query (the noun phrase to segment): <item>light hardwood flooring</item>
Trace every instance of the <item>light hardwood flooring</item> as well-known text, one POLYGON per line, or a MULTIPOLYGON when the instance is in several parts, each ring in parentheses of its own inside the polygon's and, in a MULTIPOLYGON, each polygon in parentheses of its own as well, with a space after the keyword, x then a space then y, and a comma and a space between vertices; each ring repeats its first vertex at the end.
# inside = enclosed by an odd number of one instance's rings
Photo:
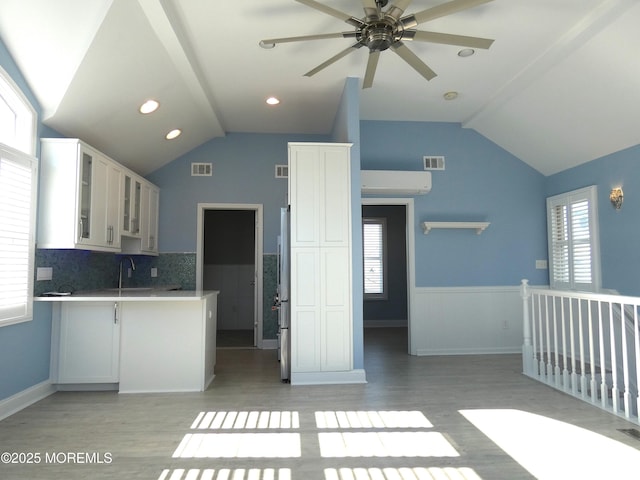
MULTIPOLYGON (((377 329, 365 330, 365 366, 368 383, 360 385, 322 386, 294 386, 280 383, 275 351, 251 349, 222 349, 218 351, 217 376, 211 388, 204 393, 123 395, 111 392, 91 393, 59 392, 0 422, 0 452, 40 453, 40 464, 0 464, 0 479, 129 479, 202 480, 206 478, 237 480, 331 480, 362 479, 409 480, 430 478, 493 479, 526 479, 535 477, 464 417, 460 410, 489 409, 517 409, 575 425, 600 434, 637 450, 640 442, 618 430, 637 426, 524 377, 521 373, 520 355, 417 357, 406 355, 406 329, 377 329), (366 434, 372 431, 394 433, 411 432, 418 444, 407 448, 422 448, 421 442, 438 437, 456 452, 455 456, 380 456, 321 457, 321 432, 366 434), (174 453, 189 435, 201 433, 227 443, 249 434, 273 433, 272 445, 279 442, 278 434, 293 433, 300 446, 300 457, 276 458, 254 451, 255 458, 173 458, 174 453), (317 428, 315 413, 329 411, 419 411, 431 425, 382 428, 317 428), (192 425, 201 412, 232 412, 297 412, 300 425, 296 428, 193 429, 192 425), (107 460, 103 465, 69 461, 69 455, 79 452, 98 455, 84 460, 107 460), (58 454, 59 464, 44 461, 53 454, 58 454), (220 437, 220 433, 230 433, 237 437, 220 437)), ((549 437, 538 442, 543 462, 545 445, 558 439, 549 437)), ((606 457, 577 459, 583 463, 607 461, 606 457)), ((627 478, 639 478, 640 467, 627 478)), ((217 451, 209 451, 208 457, 217 457, 217 451)), ((521 436, 526 437, 530 433, 524 428, 521 436)))

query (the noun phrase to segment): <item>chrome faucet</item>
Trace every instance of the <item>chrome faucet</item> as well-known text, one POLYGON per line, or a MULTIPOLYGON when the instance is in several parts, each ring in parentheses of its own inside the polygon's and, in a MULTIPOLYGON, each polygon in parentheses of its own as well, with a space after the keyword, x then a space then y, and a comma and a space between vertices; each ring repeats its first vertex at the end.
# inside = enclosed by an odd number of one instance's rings
POLYGON ((132 272, 133 271, 135 271, 135 265, 134 261, 132 257, 126 256, 128 257, 124 257, 120 260, 119 269, 118 289, 122 289, 122 278, 123 266, 124 260, 128 259, 131 265, 132 272))

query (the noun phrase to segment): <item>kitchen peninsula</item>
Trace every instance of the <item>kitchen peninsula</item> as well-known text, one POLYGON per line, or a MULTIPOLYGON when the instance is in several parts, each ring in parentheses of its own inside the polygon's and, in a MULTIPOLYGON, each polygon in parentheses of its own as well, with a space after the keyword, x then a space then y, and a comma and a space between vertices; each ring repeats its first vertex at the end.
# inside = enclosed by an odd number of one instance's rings
POLYGON ((117 390, 121 393, 204 391, 213 380, 216 355, 216 331, 217 291, 188 291, 157 288, 118 288, 77 293, 70 295, 39 296, 36 301, 53 302, 51 364, 51 381, 60 390, 117 390))

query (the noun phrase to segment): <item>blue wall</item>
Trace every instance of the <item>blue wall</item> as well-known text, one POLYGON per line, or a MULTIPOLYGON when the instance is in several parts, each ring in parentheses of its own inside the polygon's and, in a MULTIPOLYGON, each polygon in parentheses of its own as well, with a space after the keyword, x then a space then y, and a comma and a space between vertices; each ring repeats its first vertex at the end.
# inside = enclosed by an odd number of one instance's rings
POLYGON ((640 250, 637 239, 640 233, 640 146, 636 146, 615 153, 554 175, 547 178, 547 195, 549 196, 596 184, 598 191, 598 206, 600 249, 602 272, 602 288, 614 290, 625 295, 640 296, 640 250), (625 192, 622 210, 615 210, 608 199, 611 188, 621 186, 625 192))
MULTIPOLYGON (((30 322, 0 327, 0 400, 7 398, 19 392, 49 379, 51 320, 51 311, 50 306, 36 303, 33 310, 34 319, 30 322)), ((0 39, 0 65, 12 78, 28 99, 40 118, 41 110, 39 105, 3 42, 0 39)))
POLYGON ((416 287, 462 286, 493 286, 518 285, 523 278, 529 279, 532 285, 546 285, 548 281, 548 270, 535 270, 535 259, 547 259, 546 236, 545 177, 520 160, 476 132, 452 123, 389 122, 363 121, 361 125, 362 170, 380 169, 423 170, 422 158, 426 155, 444 155, 446 170, 432 173, 433 187, 429 194, 415 197, 415 251, 416 287), (425 221, 487 221, 492 223, 479 237, 472 230, 435 230, 425 236, 420 223, 425 221))
POLYGON ((213 139, 152 173, 146 177, 160 188, 159 248, 161 252, 196 252, 197 203, 239 203, 264 205, 264 253, 275 253, 280 222, 280 208, 287 206, 287 179, 275 179, 275 164, 287 164, 288 158, 287 142, 292 141, 329 142, 329 136, 305 135, 282 135, 229 133, 224 137, 213 139), (211 162, 213 166, 213 177, 190 177, 190 166, 192 162, 211 162))

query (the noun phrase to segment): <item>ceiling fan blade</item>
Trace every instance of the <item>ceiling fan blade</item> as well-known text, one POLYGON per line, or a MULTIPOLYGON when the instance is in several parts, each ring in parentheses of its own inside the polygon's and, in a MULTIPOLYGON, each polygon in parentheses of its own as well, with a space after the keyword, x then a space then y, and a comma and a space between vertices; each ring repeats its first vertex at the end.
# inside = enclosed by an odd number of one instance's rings
POLYGON ((356 32, 338 32, 336 33, 332 33, 300 36, 279 38, 266 39, 259 41, 259 45, 268 47, 273 46, 277 44, 284 43, 313 40, 318 40, 336 38, 351 38, 356 36, 356 32))
POLYGON ((337 61, 342 58, 363 46, 364 45, 359 42, 345 49, 327 60, 319 65, 308 72, 303 75, 309 77, 314 75, 337 61))
POLYGON ((368 88, 372 86, 380 54, 380 51, 370 51, 366 69, 363 85, 363 89, 368 88))
POLYGON ((493 39, 449 34, 433 32, 408 30, 404 32, 403 40, 413 40, 434 43, 467 47, 487 49, 491 46, 494 41, 493 39))
POLYGON ((364 10, 366 19, 375 18, 379 18, 379 9, 377 4, 375 0, 362 0, 364 10))
POLYGON ((341 20, 359 28, 365 25, 361 20, 343 12, 318 2, 314 0, 295 0, 298 2, 341 20))
POLYGON ((394 18, 392 19, 398 20, 402 15, 411 2, 413 0, 397 0, 387 9, 386 16, 394 18))
POLYGON ((395 53, 396 53, 427 80, 431 80, 438 75, 432 70, 418 57, 407 47, 401 42, 399 41, 392 44, 391 47, 395 53))
POLYGON ((494 0, 452 0, 448 2, 416 13, 408 16, 401 19, 402 25, 406 28, 412 28, 422 23, 474 7, 483 4, 487 3, 494 0))

